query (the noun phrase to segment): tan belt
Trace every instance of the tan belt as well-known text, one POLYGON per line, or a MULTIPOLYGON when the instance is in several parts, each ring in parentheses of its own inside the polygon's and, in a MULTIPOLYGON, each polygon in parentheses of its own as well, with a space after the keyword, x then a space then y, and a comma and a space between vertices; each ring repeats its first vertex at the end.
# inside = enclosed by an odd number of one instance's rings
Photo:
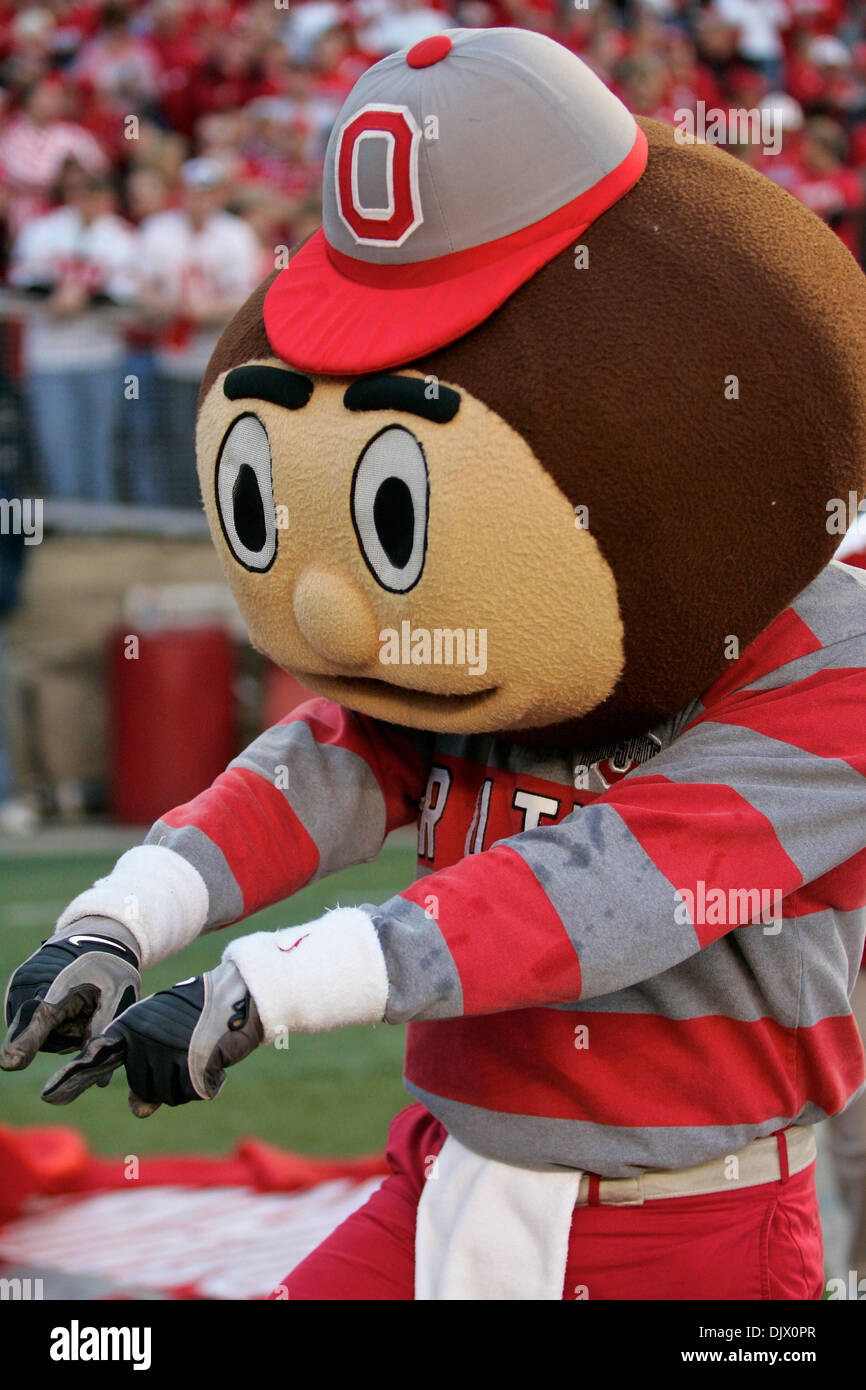
POLYGON ((808 1167, 816 1158, 816 1140, 811 1126, 795 1126, 770 1136, 755 1140, 735 1153, 679 1170, 651 1170, 635 1178, 605 1179, 586 1173, 582 1174, 576 1205, 642 1205, 645 1201, 708 1194, 753 1186, 781 1180, 808 1167))

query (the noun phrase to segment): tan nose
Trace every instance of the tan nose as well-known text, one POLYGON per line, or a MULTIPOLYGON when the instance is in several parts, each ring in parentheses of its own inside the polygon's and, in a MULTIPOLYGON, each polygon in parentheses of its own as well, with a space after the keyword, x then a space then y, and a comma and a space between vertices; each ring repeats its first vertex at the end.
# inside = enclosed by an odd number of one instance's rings
POLYGON ((371 606, 365 595, 352 581, 337 573, 314 567, 307 567, 296 582, 293 599, 294 614, 303 638, 327 661, 341 667, 360 667, 375 662, 379 648, 377 620, 371 606))

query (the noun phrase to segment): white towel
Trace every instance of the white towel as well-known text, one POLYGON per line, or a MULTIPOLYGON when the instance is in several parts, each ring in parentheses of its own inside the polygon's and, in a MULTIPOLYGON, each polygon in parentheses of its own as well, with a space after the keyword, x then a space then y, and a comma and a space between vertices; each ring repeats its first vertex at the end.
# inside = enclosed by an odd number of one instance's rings
POLYGON ((562 1299, 571 1223, 582 1173, 577 1170, 543 1171, 520 1168, 480 1156, 449 1135, 430 1170, 417 1211, 415 1300, 533 1301, 562 1299))

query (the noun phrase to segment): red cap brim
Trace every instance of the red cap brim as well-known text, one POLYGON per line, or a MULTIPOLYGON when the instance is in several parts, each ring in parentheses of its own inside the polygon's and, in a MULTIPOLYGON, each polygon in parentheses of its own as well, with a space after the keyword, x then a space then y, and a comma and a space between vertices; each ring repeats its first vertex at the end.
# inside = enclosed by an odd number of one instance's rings
POLYGON ((295 368, 314 374, 356 375, 398 366, 444 346, 478 326, 516 290, 561 251, 637 182, 647 163, 647 140, 638 126, 633 147, 624 161, 585 193, 541 221, 485 245, 427 261, 400 265, 376 265, 349 258, 330 248, 320 228, 274 279, 264 301, 264 327, 275 354, 295 368))

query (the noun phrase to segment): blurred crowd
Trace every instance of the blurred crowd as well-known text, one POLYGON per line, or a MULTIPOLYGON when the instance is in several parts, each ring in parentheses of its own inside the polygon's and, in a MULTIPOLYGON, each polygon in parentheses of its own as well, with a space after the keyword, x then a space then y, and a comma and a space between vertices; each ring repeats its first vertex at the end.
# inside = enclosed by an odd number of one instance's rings
POLYGON ((775 149, 755 140, 728 147, 815 210, 862 260, 866 174, 866 5, 857 0, 378 0, 0 0, 0 268, 3 276, 0 417, 19 405, 40 492, 49 497, 194 506, 193 429, 198 381, 221 327, 286 249, 319 224, 323 153, 334 117, 358 75, 382 56, 447 27, 516 24, 548 32, 587 61, 635 112, 678 124, 683 114, 742 108, 772 112, 775 149))

